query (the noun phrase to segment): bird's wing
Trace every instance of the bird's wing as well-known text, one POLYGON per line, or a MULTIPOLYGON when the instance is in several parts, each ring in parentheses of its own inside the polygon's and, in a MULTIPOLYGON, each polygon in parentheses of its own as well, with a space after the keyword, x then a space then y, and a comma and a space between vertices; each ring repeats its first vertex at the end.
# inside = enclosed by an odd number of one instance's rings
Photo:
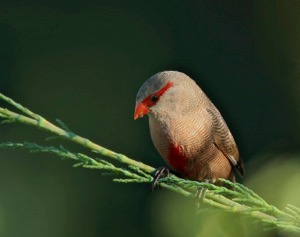
POLYGON ((223 118, 219 112, 216 108, 211 108, 213 109, 207 109, 208 114, 209 113, 212 120, 212 127, 213 139, 216 146, 226 157, 234 168, 236 168, 241 175, 242 176, 244 176, 245 171, 244 170, 244 166, 243 162, 241 158, 239 158, 239 152, 236 144, 233 137, 228 128, 226 123, 223 118))

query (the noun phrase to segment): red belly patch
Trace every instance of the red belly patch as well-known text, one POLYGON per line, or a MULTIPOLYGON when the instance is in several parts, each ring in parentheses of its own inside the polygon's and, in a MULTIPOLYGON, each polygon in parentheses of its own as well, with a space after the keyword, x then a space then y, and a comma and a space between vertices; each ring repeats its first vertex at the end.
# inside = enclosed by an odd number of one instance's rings
POLYGON ((168 157, 169 164, 174 170, 182 175, 185 175, 185 168, 187 163, 187 159, 182 153, 180 147, 174 144, 171 144, 169 148, 169 152, 168 157))

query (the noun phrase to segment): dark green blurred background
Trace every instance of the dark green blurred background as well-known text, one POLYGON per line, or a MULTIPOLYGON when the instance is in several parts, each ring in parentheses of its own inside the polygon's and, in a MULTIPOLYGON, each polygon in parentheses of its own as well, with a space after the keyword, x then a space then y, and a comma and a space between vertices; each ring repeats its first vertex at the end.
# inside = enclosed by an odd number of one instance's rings
MULTIPOLYGON (((143 82, 154 73, 165 70, 178 70, 186 73, 196 80, 222 113, 235 137, 246 165, 247 176, 245 183, 271 202, 279 206, 289 202, 299 204, 299 191, 293 192, 295 186, 287 188, 287 183, 298 185, 300 169, 298 153, 300 124, 299 116, 300 68, 300 1, 219 1, 199 0, 165 2, 155 1, 29 1, 0 1, 0 91, 52 121, 58 118, 65 122, 73 131, 104 146, 156 167, 165 165, 152 145, 148 129, 148 118, 133 122, 133 113, 136 93, 143 82)), ((173 193, 162 191, 151 193, 148 185, 125 185, 113 183, 110 177, 102 177, 97 171, 72 168, 72 163, 44 154, 30 154, 24 151, 12 151, 0 150, 0 236, 7 236, 167 236, 191 236, 197 233, 202 236, 224 236, 204 233, 204 228, 198 229, 203 220, 188 215, 193 212, 193 204, 173 193)), ((48 134, 20 125, 2 125, 0 141, 34 141, 43 143, 48 134)), ((246 235, 234 230, 226 236, 252 236, 251 223, 246 235)), ((209 219, 208 231, 215 230, 214 221, 209 219)), ((256 227, 260 236, 270 236, 274 233, 260 232, 260 227, 256 227)), ((78 147, 68 143, 64 146, 81 151, 78 147)))

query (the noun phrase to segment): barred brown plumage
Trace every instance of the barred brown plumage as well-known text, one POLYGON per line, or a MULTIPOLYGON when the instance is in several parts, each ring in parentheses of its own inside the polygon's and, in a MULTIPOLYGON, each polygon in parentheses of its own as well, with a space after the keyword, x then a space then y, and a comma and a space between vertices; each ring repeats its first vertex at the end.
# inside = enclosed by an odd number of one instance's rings
POLYGON ((223 118, 217 109, 197 84, 189 77, 183 73, 175 71, 165 71, 156 74, 149 78, 141 87, 137 95, 135 112, 134 117, 135 119, 147 114, 149 115, 149 122, 151 137, 155 147, 169 166, 184 177, 189 179, 201 181, 206 180, 215 183, 219 177, 235 181, 234 168, 243 176, 244 174, 244 167, 235 141, 223 118), (154 94, 157 97, 155 101, 150 100, 154 94))

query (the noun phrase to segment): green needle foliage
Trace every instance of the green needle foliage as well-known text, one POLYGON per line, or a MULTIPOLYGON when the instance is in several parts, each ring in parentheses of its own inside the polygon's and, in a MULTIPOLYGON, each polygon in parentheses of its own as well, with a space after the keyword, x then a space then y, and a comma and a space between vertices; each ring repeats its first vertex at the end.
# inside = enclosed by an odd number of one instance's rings
MULTIPOLYGON (((66 160, 72 160, 74 163, 73 167, 80 167, 99 170, 104 175, 114 175, 113 181, 123 183, 152 183, 155 168, 132 159, 122 154, 114 152, 74 133, 64 124, 60 121, 57 121, 58 125, 53 124, 41 116, 36 114, 2 94, 0 94, 0 99, 12 106, 19 112, 14 112, 8 109, 0 107, 0 116, 2 119, 2 123, 17 123, 29 125, 51 133, 55 136, 69 140, 83 146, 94 153, 94 157, 79 153, 72 152, 61 146, 57 147, 53 146, 42 146, 34 143, 22 142, 24 143, 8 142, 0 144, 0 148, 25 149, 34 152, 39 152, 53 154, 66 160), (108 161, 110 159, 115 160, 119 167, 108 161)), ((169 176, 159 180, 159 185, 162 187, 178 193, 186 197, 194 198, 196 191, 200 188, 207 188, 203 202, 213 207, 229 212, 236 213, 254 218, 263 222, 270 228, 275 228, 296 233, 300 233, 300 208, 288 204, 283 211, 268 203, 254 192, 241 184, 237 183, 233 183, 227 180, 222 180, 230 189, 212 184, 182 179, 170 174, 169 176)))

